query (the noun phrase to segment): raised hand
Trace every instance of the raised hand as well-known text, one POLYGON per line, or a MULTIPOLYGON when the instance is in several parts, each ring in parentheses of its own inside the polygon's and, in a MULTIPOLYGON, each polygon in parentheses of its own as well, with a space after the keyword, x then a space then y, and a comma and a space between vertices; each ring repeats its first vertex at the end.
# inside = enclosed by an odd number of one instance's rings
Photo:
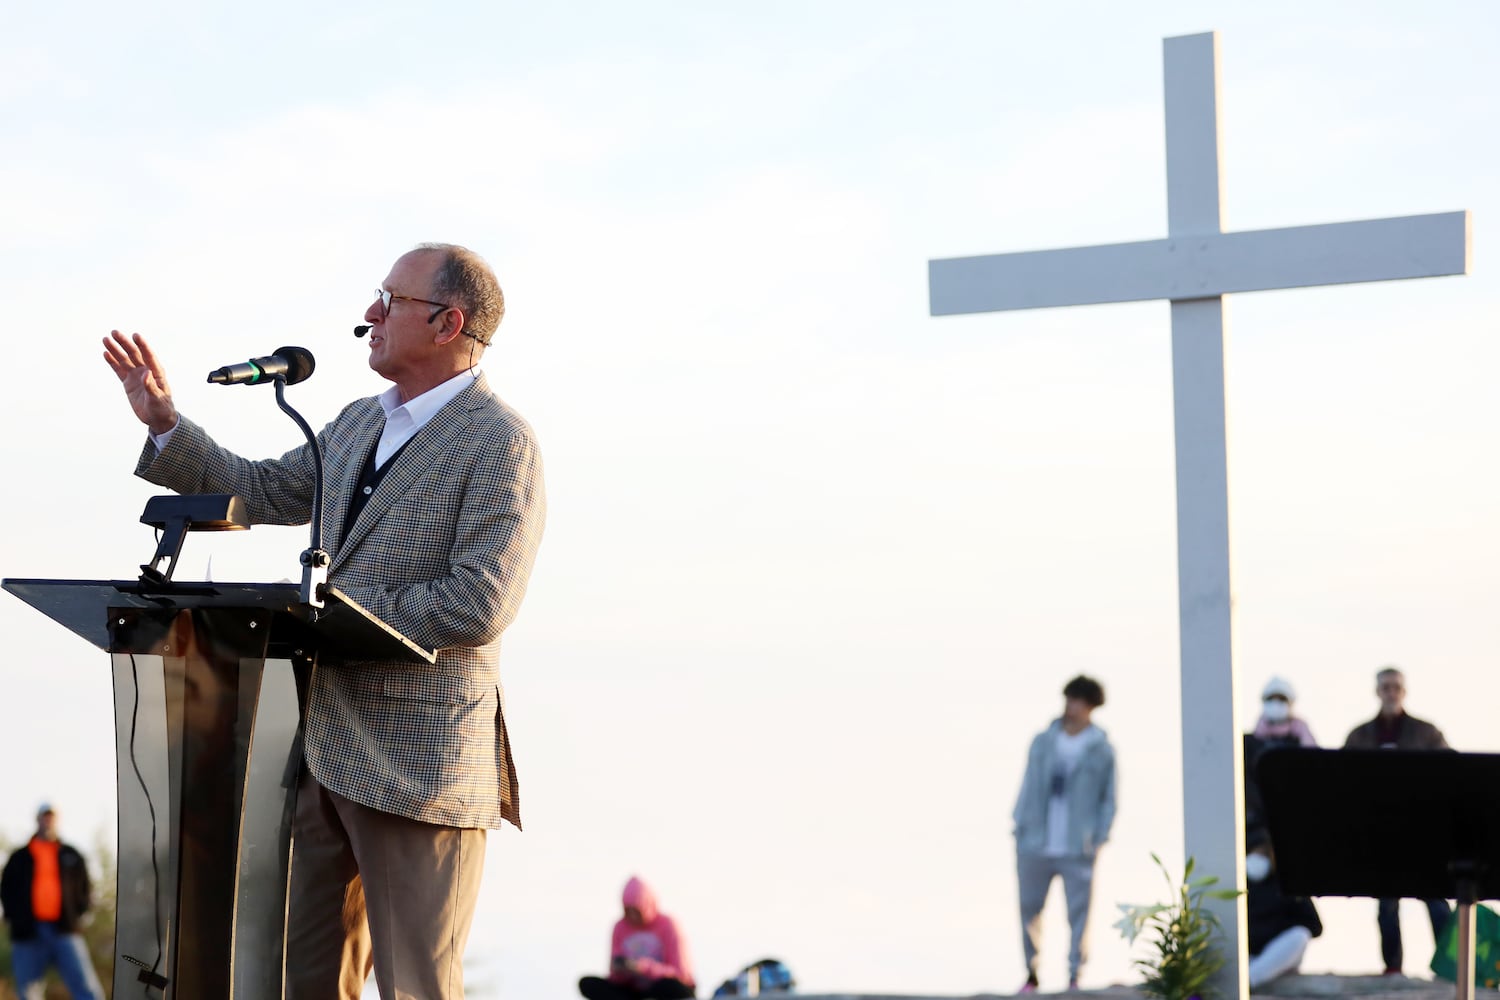
POLYGON ((146 341, 137 333, 128 338, 117 330, 103 340, 105 361, 120 379, 133 411, 153 434, 162 434, 176 426, 178 418, 164 370, 146 341))

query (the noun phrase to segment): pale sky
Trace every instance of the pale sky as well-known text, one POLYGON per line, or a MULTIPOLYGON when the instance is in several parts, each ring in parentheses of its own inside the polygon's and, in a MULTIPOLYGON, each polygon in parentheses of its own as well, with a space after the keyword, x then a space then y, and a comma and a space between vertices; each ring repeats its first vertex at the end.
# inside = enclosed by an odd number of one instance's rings
MULTIPOLYGON (((965 993, 1013 990, 1023 979, 1010 818, 1029 739, 1059 712, 1064 681, 1085 670, 1108 688, 1098 715, 1120 756, 1120 817, 1099 863, 1087 987, 1134 979, 1115 908, 1162 895, 1149 853, 1182 863, 1169 311, 1163 302, 938 319, 927 316, 928 258, 1159 238, 1166 233, 1161 47, 1164 36, 1219 31, 1225 228, 1250 229, 1469 209, 1474 263, 1468 277, 1244 295, 1229 300, 1227 362, 1236 639, 1243 727, 1272 673, 1294 681, 1299 711, 1326 744, 1374 714, 1373 672, 1390 661, 1407 669, 1410 707, 1464 750, 1499 751, 1497 652, 1497 285, 1491 268, 1500 10, 1492 3, 936 3, 318 5, 26 4, 0 39, 0 238, 11 355, 24 361, 10 387, 0 575, 129 579, 155 548, 139 512, 156 489, 130 475, 143 438, 98 347, 111 327, 146 333, 166 362, 179 407, 247 456, 276 456, 302 439, 267 389, 207 386, 207 370, 296 343, 317 355, 316 375, 287 394, 315 427, 382 385, 351 333, 394 258, 420 240, 458 241, 489 257, 510 307, 485 367, 498 391, 534 423, 547 464, 548 534, 502 661, 527 831, 494 833, 469 955, 470 983, 507 995, 567 997, 580 974, 602 972, 621 885, 638 872, 684 926, 703 994, 764 954, 786 960, 807 992, 965 993)), ((115 775, 108 657, 5 594, 0 833, 22 838, 38 800, 54 801, 74 842, 114 837, 115 775)), ((296 576, 305 530, 259 528, 187 541, 179 579, 273 580, 296 576)), ((1373 901, 1328 900, 1306 970, 1379 971, 1373 901)), ((1043 986, 1064 985, 1061 891, 1050 903, 1043 986)), ((1416 903, 1407 912, 1407 971, 1424 970, 1429 936, 1416 903)))

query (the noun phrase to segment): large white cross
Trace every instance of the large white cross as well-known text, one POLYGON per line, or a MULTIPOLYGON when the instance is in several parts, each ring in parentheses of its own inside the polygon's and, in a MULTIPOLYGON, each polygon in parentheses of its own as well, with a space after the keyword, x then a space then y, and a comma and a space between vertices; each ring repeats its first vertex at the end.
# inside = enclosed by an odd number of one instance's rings
MULTIPOLYGON (((1236 682, 1232 648, 1223 342, 1225 293, 1468 273, 1469 216, 1462 212, 1236 233, 1222 232, 1218 116, 1218 40, 1215 32, 1165 39, 1164 51, 1169 237, 1154 241, 929 261, 930 310, 933 316, 1152 299, 1170 299, 1176 456, 1183 774, 1185 846, 1201 873, 1217 875, 1225 885, 1245 886, 1241 740, 1237 730, 1236 682)), ((1229 945, 1219 985, 1227 996, 1247 996, 1244 897, 1215 906, 1229 945)))

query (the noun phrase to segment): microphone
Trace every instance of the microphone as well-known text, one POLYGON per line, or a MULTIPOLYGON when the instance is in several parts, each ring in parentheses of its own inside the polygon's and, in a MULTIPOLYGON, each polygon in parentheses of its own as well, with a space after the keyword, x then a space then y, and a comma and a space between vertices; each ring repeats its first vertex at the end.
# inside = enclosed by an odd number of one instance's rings
POLYGON ((354 326, 353 333, 357 338, 361 338, 368 334, 372 328, 372 326, 368 324, 354 326))
POLYGON ((280 348, 273 355, 252 359, 245 363, 226 366, 209 373, 207 382, 229 385, 240 384, 259 384, 280 379, 288 385, 300 383, 308 378, 314 371, 315 361, 312 353, 302 347, 289 346, 280 348))

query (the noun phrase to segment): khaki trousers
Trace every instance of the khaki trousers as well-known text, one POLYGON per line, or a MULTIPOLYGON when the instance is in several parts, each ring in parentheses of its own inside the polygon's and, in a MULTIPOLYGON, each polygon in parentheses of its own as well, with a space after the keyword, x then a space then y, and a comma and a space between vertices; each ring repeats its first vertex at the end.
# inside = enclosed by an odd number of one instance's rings
POLYGON ((285 1000, 357 1000, 373 968, 381 1000, 463 1000, 462 960, 482 876, 487 831, 426 824, 360 805, 321 786, 304 766, 299 782, 294 822, 287 926, 285 1000))

